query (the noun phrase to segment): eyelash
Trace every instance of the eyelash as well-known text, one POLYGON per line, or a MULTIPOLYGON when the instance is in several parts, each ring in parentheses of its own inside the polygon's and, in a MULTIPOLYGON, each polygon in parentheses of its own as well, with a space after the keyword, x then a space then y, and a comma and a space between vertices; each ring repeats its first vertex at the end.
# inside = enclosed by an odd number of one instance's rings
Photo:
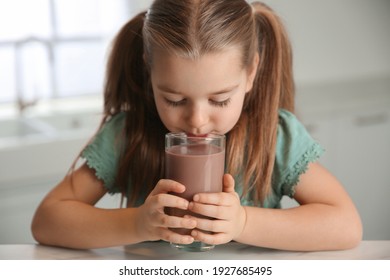
POLYGON ((165 100, 168 105, 173 107, 177 107, 184 104, 185 100, 184 99, 176 102, 174 101, 170 101, 172 100, 165 99, 165 100))
POLYGON ((223 101, 215 101, 211 100, 209 101, 212 105, 218 107, 222 107, 220 108, 228 106, 231 101, 231 98, 229 98, 223 101))
MULTIPOLYGON (((223 101, 219 101, 209 100, 209 103, 214 106, 223 108, 224 107, 228 106, 231 101, 231 98, 229 98, 223 101)), ((173 101, 166 99, 165 100, 166 102, 169 106, 176 107, 183 105, 186 101, 185 99, 181 100, 176 102, 177 101, 173 101)))

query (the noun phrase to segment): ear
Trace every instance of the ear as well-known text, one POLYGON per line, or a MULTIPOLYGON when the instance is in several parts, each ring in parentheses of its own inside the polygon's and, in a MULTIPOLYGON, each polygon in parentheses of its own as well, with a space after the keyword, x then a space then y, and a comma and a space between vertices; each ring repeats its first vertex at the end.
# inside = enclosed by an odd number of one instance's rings
POLYGON ((247 82, 246 88, 246 92, 248 92, 252 89, 255 77, 257 72, 259 61, 259 54, 256 52, 251 65, 248 69, 247 82))

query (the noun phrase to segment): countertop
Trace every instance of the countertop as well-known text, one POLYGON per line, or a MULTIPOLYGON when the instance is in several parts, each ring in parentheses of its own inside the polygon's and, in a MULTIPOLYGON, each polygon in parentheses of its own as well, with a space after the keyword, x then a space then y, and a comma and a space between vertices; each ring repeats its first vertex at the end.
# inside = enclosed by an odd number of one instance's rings
POLYGON ((62 260, 151 260, 155 259, 172 260, 280 260, 390 260, 390 240, 384 241, 362 241, 360 245, 354 249, 337 251, 303 252, 275 250, 250 246, 234 242, 217 246, 212 251, 198 253, 190 252, 184 252, 170 247, 169 243, 163 242, 146 242, 134 245, 88 250, 77 250, 53 247, 34 244, 0 244, 0 259, 5 260, 51 260, 55 259, 62 260))

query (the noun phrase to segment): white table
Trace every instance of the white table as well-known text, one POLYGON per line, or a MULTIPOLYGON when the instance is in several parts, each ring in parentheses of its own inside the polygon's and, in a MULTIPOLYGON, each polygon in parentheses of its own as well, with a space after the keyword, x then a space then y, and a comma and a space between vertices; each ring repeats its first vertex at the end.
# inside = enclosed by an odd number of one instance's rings
POLYGON ((390 240, 385 241, 362 241, 359 246, 351 250, 335 251, 307 252, 285 251, 254 247, 232 242, 228 244, 218 246, 213 250, 201 253, 185 252, 171 248, 169 244, 164 242, 147 242, 134 245, 88 250, 76 250, 45 246, 34 244, 0 244, 0 259, 5 260, 49 260, 53 259, 68 260, 149 260, 157 259, 170 260, 241 260, 390 260, 390 240))

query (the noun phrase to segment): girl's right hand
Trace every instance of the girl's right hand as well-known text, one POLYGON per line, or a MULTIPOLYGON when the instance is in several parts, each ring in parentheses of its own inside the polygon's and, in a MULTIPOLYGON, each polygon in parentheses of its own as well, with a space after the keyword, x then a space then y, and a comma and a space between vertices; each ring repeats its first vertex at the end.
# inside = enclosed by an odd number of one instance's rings
POLYGON ((136 225, 139 235, 142 239, 151 241, 160 240, 181 244, 191 244, 195 239, 189 235, 184 235, 173 232, 168 228, 179 228, 194 229, 196 226, 196 221, 191 218, 184 218, 167 215, 164 211, 164 207, 172 207, 187 210, 189 203, 186 199, 168 193, 180 193, 184 192, 185 188, 183 185, 175 181, 164 179, 158 182, 156 186, 146 199, 143 205, 138 208, 138 214, 136 220, 136 225))

